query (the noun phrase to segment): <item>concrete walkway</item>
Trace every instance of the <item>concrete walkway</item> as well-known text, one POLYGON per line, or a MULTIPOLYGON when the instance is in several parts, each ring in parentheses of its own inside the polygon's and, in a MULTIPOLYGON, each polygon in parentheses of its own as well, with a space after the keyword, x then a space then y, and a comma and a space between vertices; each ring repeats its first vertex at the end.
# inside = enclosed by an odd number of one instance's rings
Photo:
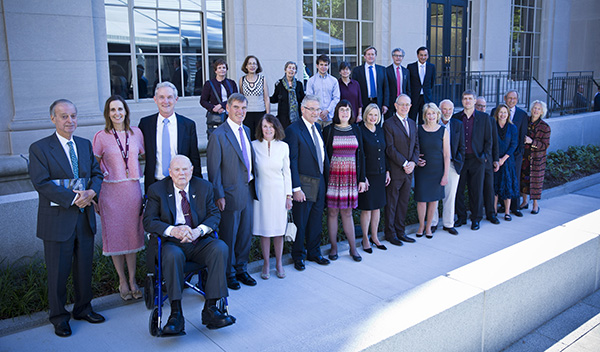
MULTIPOLYGON (((305 272, 298 272, 290 265, 286 265, 287 278, 277 279, 273 270, 268 281, 261 280, 257 272, 252 275, 259 281, 256 287, 243 286, 240 291, 230 291, 230 311, 237 319, 236 325, 218 330, 209 330, 201 324, 202 298, 186 290, 183 301, 187 336, 156 338, 148 335, 148 313, 142 301, 107 309, 102 308, 102 301, 118 299, 116 294, 94 303, 96 308, 108 319, 104 324, 97 325, 71 320, 73 335, 68 338, 57 338, 50 323, 0 337, 0 351, 46 350, 127 351, 156 350, 173 347, 178 351, 351 351, 367 348, 372 344, 373 336, 382 333, 382 319, 388 319, 387 324, 401 323, 403 316, 386 317, 386 307, 395 297, 428 281, 481 258, 596 210, 600 209, 600 184, 572 193, 541 201, 541 214, 533 215, 526 211, 523 218, 513 217, 513 221, 495 225, 483 220, 480 231, 471 231, 468 226, 461 227, 459 237, 438 230, 432 240, 423 238, 412 244, 396 247, 386 242, 387 252, 375 249, 372 255, 359 250, 364 260, 359 263, 353 262, 343 243, 340 247, 340 259, 328 266, 321 266, 308 262, 305 272)), ((543 351, 547 349, 574 351, 600 350, 600 293, 596 293, 546 324, 510 347, 508 351, 543 351)), ((429 351, 426 339, 423 339, 423 351, 429 351)), ((3 321, 0 327, 10 325, 10 321, 3 321)), ((260 263, 256 263, 253 268, 260 270, 260 263)), ((167 303, 165 311, 166 317, 169 310, 167 303)), ((413 225, 411 235, 417 229, 413 225)))

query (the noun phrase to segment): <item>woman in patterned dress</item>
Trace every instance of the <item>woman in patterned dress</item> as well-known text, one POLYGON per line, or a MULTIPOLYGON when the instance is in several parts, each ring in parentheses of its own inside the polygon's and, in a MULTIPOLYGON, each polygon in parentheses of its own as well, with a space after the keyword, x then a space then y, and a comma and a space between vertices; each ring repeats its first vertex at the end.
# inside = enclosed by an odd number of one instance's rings
POLYGON ((248 100, 247 113, 243 123, 250 128, 250 135, 252 140, 256 139, 256 132, 257 124, 264 115, 270 113, 270 102, 266 78, 262 75, 258 75, 263 70, 257 57, 250 55, 245 58, 241 69, 246 75, 240 78, 239 85, 240 89, 240 93, 244 95, 248 100))
POLYGON ((103 255, 111 256, 119 278, 119 292, 122 300, 137 299, 141 298, 142 294, 135 280, 136 266, 136 253, 144 248, 144 235, 142 223, 142 195, 139 180, 141 176, 141 169, 138 156, 144 154, 143 135, 139 128, 130 126, 129 108, 121 96, 114 95, 107 100, 104 108, 105 128, 95 134, 93 141, 93 150, 104 174, 104 180, 98 198, 98 210, 101 218, 103 246, 103 255), (125 274, 125 261, 127 264, 128 278, 125 274))
POLYGON ((521 172, 521 193, 523 197, 523 202, 520 208, 526 208, 527 204, 527 194, 533 201, 532 214, 538 214, 540 209, 537 201, 541 199, 546 163, 546 153, 549 146, 551 130, 549 125, 542 120, 546 116, 547 110, 546 104, 542 101, 536 100, 531 104, 530 111, 530 118, 527 133, 525 139, 525 143, 523 161, 521 172))
POLYGON ((328 212, 327 218, 329 237, 331 244, 329 259, 335 261, 338 257, 337 239, 338 225, 338 214, 341 214, 342 225, 350 246, 350 254, 355 262, 363 260, 356 250, 353 216, 351 211, 358 206, 358 193, 366 192, 365 173, 365 162, 362 141, 362 136, 359 127, 355 124, 356 118, 353 114, 351 104, 346 100, 341 100, 336 106, 333 119, 333 123, 324 129, 323 136, 330 162, 329 176, 326 197, 328 212))

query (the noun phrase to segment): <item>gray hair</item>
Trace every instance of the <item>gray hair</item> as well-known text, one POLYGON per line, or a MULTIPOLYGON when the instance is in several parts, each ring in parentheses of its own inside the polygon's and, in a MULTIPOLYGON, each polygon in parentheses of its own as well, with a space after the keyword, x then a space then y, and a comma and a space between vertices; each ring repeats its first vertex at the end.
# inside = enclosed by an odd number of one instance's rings
POLYGON ((288 67, 289 65, 293 65, 296 67, 296 71, 298 67, 296 63, 297 62, 291 61, 287 61, 284 66, 284 72, 288 67))
POLYGON ((539 100, 535 100, 530 104, 530 108, 529 111, 530 111, 529 115, 531 116, 531 112, 535 104, 539 104, 541 106, 542 110, 542 116, 539 118, 545 118, 545 115, 546 117, 548 111, 547 104, 544 102, 539 100))
POLYGON ((243 94, 239 93, 232 93, 227 100, 227 105, 230 105, 235 101, 243 103, 246 102, 247 104, 247 99, 243 94))
POLYGON ((454 109, 454 104, 451 100, 447 99, 443 99, 445 100, 442 100, 439 104, 440 109, 442 105, 446 103, 446 104, 450 104, 454 109))
POLYGON ((74 103, 73 104, 70 100, 64 99, 58 99, 51 104, 49 109, 50 115, 51 116, 55 116, 55 109, 57 105, 62 104, 68 104, 74 107, 77 114, 77 108, 74 103))
POLYGON ((484 102, 488 103, 487 102, 484 96, 479 96, 475 98, 477 99, 475 100, 480 100, 481 98, 484 102))
POLYGON ((307 103, 313 101, 318 103, 320 107, 321 102, 319 97, 316 95, 306 95, 303 100, 301 104, 302 107, 306 107, 307 103))
POLYGON ((404 55, 405 57, 405 51, 401 48, 395 48, 394 50, 393 48, 391 55, 394 56, 392 55, 396 52, 401 52, 403 57, 404 55))
POLYGON ((402 93, 404 94, 401 94, 396 98, 395 103, 398 103, 400 98, 403 97, 409 98, 408 99, 411 104, 412 102, 412 101, 410 97, 406 94, 402 93))
POLYGON ((174 84, 168 81, 164 81, 162 82, 157 84, 154 93, 154 95, 155 97, 159 88, 167 87, 172 89, 174 92, 174 96, 177 97, 178 95, 178 91, 174 84))
POLYGON ((186 156, 182 154, 178 154, 173 157, 170 162, 169 167, 170 168, 173 163, 178 160, 182 160, 186 161, 188 165, 192 168, 193 168, 193 166, 189 158, 186 156))
POLYGON ((516 93, 517 97, 518 100, 519 96, 519 92, 517 90, 513 89, 510 89, 512 90, 508 90, 505 94, 504 97, 505 99, 508 95, 509 94, 512 92, 516 93))

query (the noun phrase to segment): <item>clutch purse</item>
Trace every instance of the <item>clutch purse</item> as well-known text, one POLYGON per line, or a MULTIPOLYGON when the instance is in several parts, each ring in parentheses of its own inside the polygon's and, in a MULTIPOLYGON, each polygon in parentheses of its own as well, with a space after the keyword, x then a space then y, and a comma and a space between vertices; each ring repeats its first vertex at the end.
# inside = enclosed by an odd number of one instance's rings
POLYGON ((316 202, 317 200, 319 188, 320 178, 304 175, 299 175, 300 182, 301 184, 301 188, 304 193, 306 197, 307 201, 316 202))
POLYGON ((293 221, 293 217, 291 211, 287 211, 287 222, 285 231, 284 240, 290 242, 294 242, 296 237, 297 228, 293 221))

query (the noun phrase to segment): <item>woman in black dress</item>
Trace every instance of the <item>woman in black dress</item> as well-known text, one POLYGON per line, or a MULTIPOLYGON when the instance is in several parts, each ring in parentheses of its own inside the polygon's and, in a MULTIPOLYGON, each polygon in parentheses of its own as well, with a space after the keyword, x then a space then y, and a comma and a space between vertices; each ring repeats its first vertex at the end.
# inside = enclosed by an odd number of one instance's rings
POLYGON ((494 209, 497 209, 498 198, 503 199, 505 210, 504 220, 508 221, 512 220, 510 213, 511 199, 519 197, 518 182, 518 178, 515 167, 514 153, 516 149, 518 141, 518 133, 517 128, 510 120, 510 110, 508 106, 504 104, 500 104, 496 109, 494 115, 497 124, 499 159, 499 169, 494 175, 494 182, 495 196, 494 209))
POLYGON ((364 109, 363 121, 360 125, 362 136, 365 159, 365 164, 367 191, 358 195, 358 207, 361 211, 360 219, 363 236, 362 241, 363 250, 368 253, 372 253, 371 242, 379 249, 386 250, 386 245, 381 244, 377 236, 380 219, 380 209, 385 206, 386 202, 385 187, 389 184, 391 180, 386 161, 385 152, 385 138, 383 130, 380 126, 381 116, 381 112, 376 104, 370 104, 364 109), (369 229, 372 237, 369 240, 369 229))
POLYGON ((419 229, 416 236, 421 237, 425 234, 427 238, 432 239, 433 235, 431 231, 431 224, 434 214, 438 207, 438 201, 445 197, 444 188, 448 181, 448 173, 450 162, 450 141, 449 134, 445 127, 439 124, 441 116, 441 112, 437 106, 433 103, 426 103, 423 108, 424 124, 418 126, 418 134, 420 155, 418 166, 415 170, 415 182, 414 197, 417 202, 417 209, 419 221, 419 229))
POLYGON ((305 95, 303 85, 301 81, 296 80, 295 76, 297 71, 297 67, 296 63, 292 61, 287 61, 284 67, 285 72, 284 77, 277 81, 275 85, 275 89, 273 94, 270 98, 270 103, 278 104, 277 117, 280 121, 284 129, 300 118, 300 106, 305 95))

